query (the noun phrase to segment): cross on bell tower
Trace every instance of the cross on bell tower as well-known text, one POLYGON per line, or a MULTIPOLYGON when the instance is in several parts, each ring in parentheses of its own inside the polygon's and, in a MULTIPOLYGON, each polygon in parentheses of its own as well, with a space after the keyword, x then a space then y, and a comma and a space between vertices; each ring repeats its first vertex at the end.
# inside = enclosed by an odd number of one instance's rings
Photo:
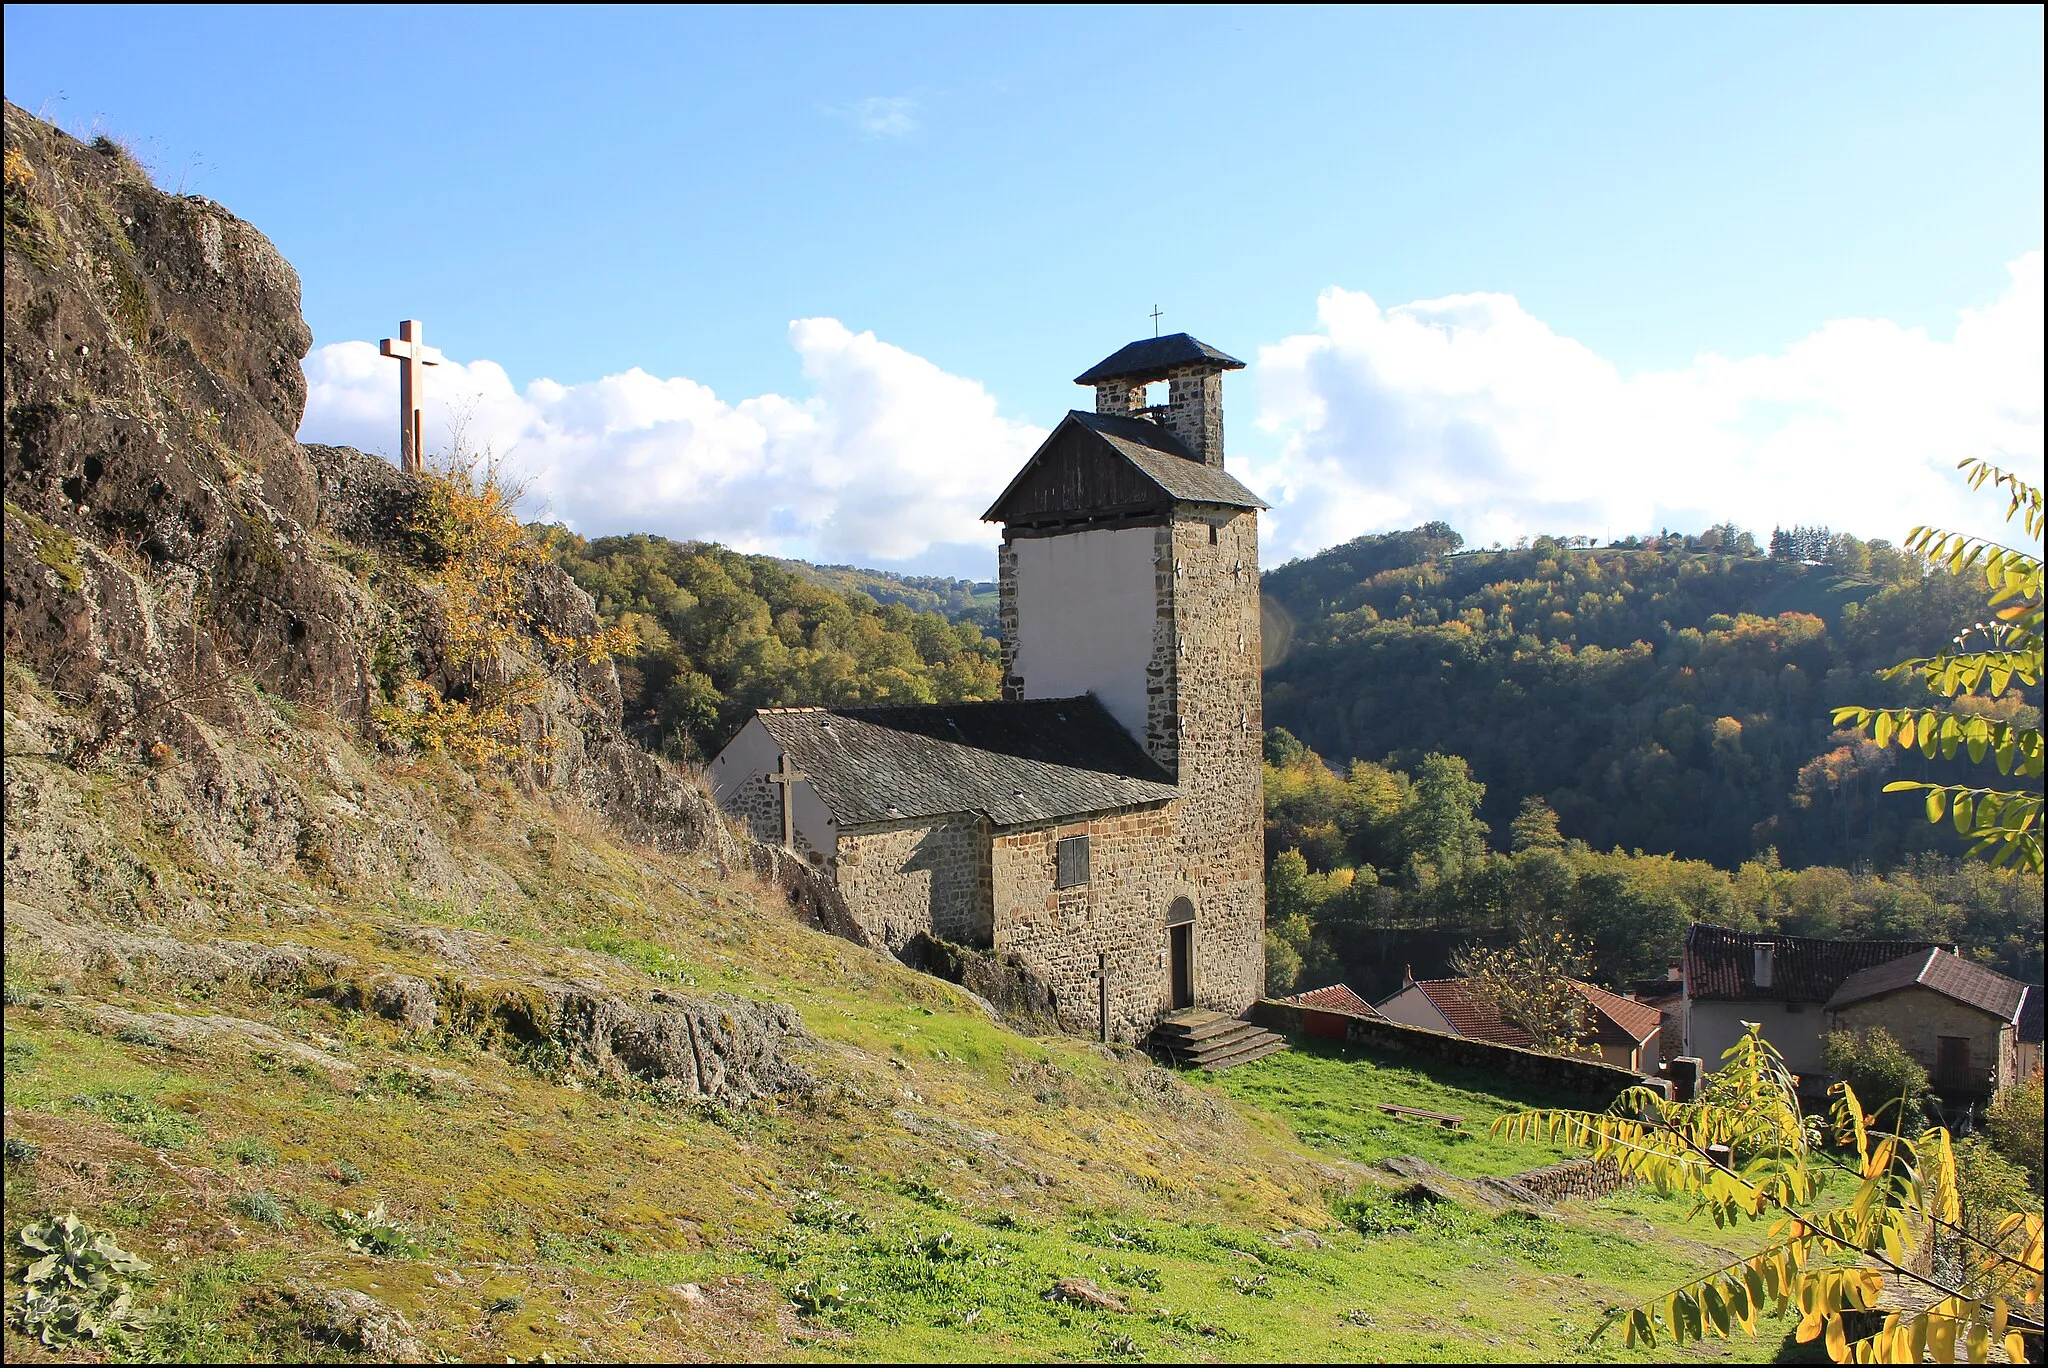
POLYGON ((423 341, 423 324, 417 320, 401 321, 398 339, 383 339, 380 343, 380 355, 400 361, 400 465, 407 474, 419 474, 423 462, 422 417, 424 378, 423 367, 441 364, 443 357, 437 350, 426 346, 423 341))

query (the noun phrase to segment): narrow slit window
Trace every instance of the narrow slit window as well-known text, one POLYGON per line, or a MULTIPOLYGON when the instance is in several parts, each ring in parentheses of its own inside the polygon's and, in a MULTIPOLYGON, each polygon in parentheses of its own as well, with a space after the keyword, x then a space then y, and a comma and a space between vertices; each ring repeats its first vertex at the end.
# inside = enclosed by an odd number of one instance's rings
POLYGON ((1059 839, 1056 846, 1056 888, 1067 888, 1090 883, 1090 837, 1083 835, 1059 839))

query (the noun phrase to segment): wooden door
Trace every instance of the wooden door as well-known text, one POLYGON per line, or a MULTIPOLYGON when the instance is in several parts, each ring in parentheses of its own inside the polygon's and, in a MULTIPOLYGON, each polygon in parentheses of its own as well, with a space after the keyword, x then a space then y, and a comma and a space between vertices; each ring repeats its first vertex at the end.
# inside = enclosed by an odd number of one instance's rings
POLYGON ((1172 1005, 1176 1011, 1194 1006, 1192 924, 1183 924, 1169 928, 1170 944, 1172 1005))

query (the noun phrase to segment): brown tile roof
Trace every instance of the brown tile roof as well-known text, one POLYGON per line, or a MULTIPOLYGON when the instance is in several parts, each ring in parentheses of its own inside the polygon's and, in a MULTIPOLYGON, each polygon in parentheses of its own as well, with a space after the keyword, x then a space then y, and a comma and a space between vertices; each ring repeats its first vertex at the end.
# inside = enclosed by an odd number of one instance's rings
POLYGON ((1327 987, 1296 994, 1279 999, 1284 1002, 1315 1008, 1381 1019, 1381 1014, 1369 1003, 1343 984, 1336 984, 1327 987))
POLYGON ((1065 699, 848 708, 764 709, 756 715, 843 826, 965 812, 981 813, 1001 827, 1163 803, 1180 795, 1170 778, 1091 695, 1065 699))
POLYGON ((1985 967, 1973 963, 1943 949, 1936 948, 1901 957, 1858 972, 1847 978, 1827 1001, 1829 1011, 1914 986, 1924 987, 2013 1024, 2019 1018, 2027 986, 1985 967))
MULTIPOLYGON (((1523 1027, 1503 1018, 1495 1004, 1485 998, 1477 983, 1465 978, 1419 981, 1415 984, 1461 1036, 1533 1049, 1534 1039, 1523 1027)), ((1662 1013, 1653 1006, 1632 1001, 1591 984, 1579 982, 1575 985, 1593 1008, 1592 1036, 1595 1041, 1638 1047, 1662 1026, 1662 1013)))
POLYGON ((1936 948, 1926 941, 1852 941, 1742 932, 1706 923, 1694 923, 1687 933, 1685 945, 1685 981, 1690 999, 1712 1001, 1776 1001, 1825 1003, 1852 974, 1906 956, 1936 948), (1755 984, 1756 950, 1764 945, 1772 948, 1772 981, 1767 988, 1755 984))

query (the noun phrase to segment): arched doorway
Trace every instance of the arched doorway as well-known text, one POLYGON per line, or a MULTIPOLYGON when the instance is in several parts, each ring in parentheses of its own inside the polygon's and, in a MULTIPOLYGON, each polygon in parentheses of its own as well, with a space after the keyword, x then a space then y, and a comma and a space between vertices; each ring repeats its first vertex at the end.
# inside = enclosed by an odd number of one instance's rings
POLYGON ((1194 947, 1193 943, 1195 908, 1187 897, 1178 897, 1171 903, 1166 917, 1169 952, 1171 1008, 1177 1010, 1193 1007, 1195 1001, 1194 982, 1194 947))

